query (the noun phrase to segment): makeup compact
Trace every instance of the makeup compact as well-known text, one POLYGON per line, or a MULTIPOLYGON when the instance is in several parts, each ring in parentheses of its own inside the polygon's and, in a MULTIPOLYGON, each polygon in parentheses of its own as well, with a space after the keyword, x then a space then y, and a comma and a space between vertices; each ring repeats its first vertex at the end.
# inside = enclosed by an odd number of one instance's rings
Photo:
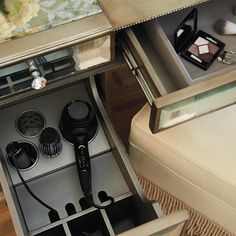
POLYGON ((225 44, 219 40, 210 35, 205 32, 200 30, 197 33, 197 10, 195 7, 185 18, 182 22, 177 28, 174 33, 174 46, 177 53, 179 53, 184 58, 202 69, 207 70, 208 68, 218 56, 222 49, 224 48, 225 44))

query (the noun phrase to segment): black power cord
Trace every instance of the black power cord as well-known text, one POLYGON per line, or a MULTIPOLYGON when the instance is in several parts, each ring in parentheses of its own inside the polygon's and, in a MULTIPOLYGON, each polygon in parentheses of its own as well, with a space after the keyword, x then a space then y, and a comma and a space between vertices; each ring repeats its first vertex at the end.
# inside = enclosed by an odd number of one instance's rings
POLYGON ((20 172, 16 162, 16 158, 17 157, 13 156, 13 161, 17 172, 19 177, 22 182, 22 183, 29 194, 37 201, 43 206, 51 211, 49 213, 49 218, 51 222, 56 222, 54 221, 60 220, 60 218, 58 212, 53 208, 47 204, 39 198, 33 193, 28 185, 25 181, 23 177, 20 172))
POLYGON ((106 205, 98 205, 95 203, 94 202, 91 192, 89 193, 84 192, 84 196, 86 200, 91 206, 96 208, 99 209, 106 209, 112 205, 114 204, 114 198, 110 196, 105 197, 107 198, 106 201, 111 201, 106 205))
POLYGON ((33 193, 28 185, 21 174, 18 167, 16 154, 17 154, 19 150, 16 151, 16 146, 14 145, 18 145, 18 149, 19 147, 19 143, 17 142, 12 142, 14 143, 10 143, 7 148, 8 149, 7 152, 8 154, 13 160, 14 165, 18 175, 22 183, 29 194, 37 201, 43 206, 48 209, 50 210, 49 215, 50 219, 52 218, 59 219, 59 216, 56 210, 47 204, 38 197, 33 193))
POLYGON ((15 155, 13 159, 15 167, 19 177, 22 182, 22 183, 27 191, 28 191, 29 194, 42 205, 52 211, 56 211, 55 209, 51 207, 40 199, 33 193, 28 185, 25 181, 18 168, 17 165, 15 158, 15 155))

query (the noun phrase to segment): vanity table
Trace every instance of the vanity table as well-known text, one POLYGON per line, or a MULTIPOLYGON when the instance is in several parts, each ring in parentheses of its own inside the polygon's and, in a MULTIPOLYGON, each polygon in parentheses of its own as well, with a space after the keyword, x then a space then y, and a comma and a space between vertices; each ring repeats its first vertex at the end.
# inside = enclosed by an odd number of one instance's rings
MULTIPOLYGON (((118 138, 103 105, 95 76, 127 64, 134 76, 138 81, 152 107, 152 114, 149 121, 151 130, 155 132, 159 131, 159 101, 164 95, 169 96, 176 91, 186 94, 179 102, 191 96, 186 83, 178 80, 183 70, 179 62, 175 70, 178 76, 174 78, 162 55, 151 41, 153 37, 149 38, 153 33, 148 24, 153 24, 152 19, 156 19, 165 15, 171 15, 201 3, 203 8, 207 1, 190 0, 170 1, 140 1, 101 0, 97 1, 84 1, 73 9, 71 1, 67 1, 67 6, 60 5, 64 1, 54 1, 55 6, 48 6, 39 1, 42 5, 38 17, 33 18, 23 31, 13 31, 0 46, 0 77, 1 81, 0 90, 0 123, 5 125, 2 127, 1 150, 0 177, 16 230, 18 235, 76 235, 79 227, 80 233, 92 230, 91 234, 98 232, 102 235, 137 235, 137 229, 148 224, 155 225, 148 234, 168 232, 174 229, 178 236, 188 215, 184 210, 165 222, 166 229, 162 228, 157 222, 163 213, 158 203, 145 202, 146 198, 140 186, 128 156, 118 138), (98 192, 103 190, 115 198, 115 205, 106 210, 97 210, 93 208, 82 209, 77 202, 83 197, 76 174, 73 146, 64 140, 62 155, 54 159, 48 159, 42 156, 37 149, 39 142, 37 137, 27 137, 19 131, 20 115, 27 110, 37 119, 41 117, 44 122, 42 126, 51 126, 57 128, 61 111, 66 103, 76 99, 84 99, 91 103, 98 117, 99 128, 96 136, 89 145, 92 167, 92 178, 94 182, 94 189, 95 201, 99 201, 98 192), (23 173, 25 180, 37 194, 58 209, 60 220, 52 223, 47 216, 47 212, 28 195, 16 173, 7 159, 5 149, 8 143, 15 140, 25 141, 36 148, 37 163, 31 168, 23 173), (32 75, 36 80, 42 75, 47 81, 46 86, 40 89, 32 89, 32 75), (69 214, 65 207, 69 203, 75 206, 75 212, 69 214), (33 62, 37 72, 36 78, 28 66, 33 62), (52 186, 57 191, 55 195, 51 190, 52 186)), ((235 82, 236 78, 231 76, 229 81, 220 83, 216 81, 213 86, 208 86, 207 92, 229 83, 235 82)), ((213 72, 207 79, 215 81, 213 72)), ((168 99, 166 107, 173 104, 172 100, 168 99)), ((177 59, 172 58, 172 62, 176 63, 177 59)), ((200 87, 198 94, 203 93, 200 87)), ((144 230, 140 228, 140 236, 144 230)))

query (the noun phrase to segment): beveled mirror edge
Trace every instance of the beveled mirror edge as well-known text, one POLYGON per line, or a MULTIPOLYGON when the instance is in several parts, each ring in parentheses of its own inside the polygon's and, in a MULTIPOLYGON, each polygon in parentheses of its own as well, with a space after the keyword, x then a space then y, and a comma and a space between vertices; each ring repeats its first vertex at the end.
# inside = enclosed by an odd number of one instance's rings
POLYGON ((234 71, 224 75, 216 77, 211 79, 191 86, 174 92, 159 98, 155 99, 152 104, 150 118, 149 122, 149 126, 151 130, 154 134, 175 126, 194 119, 199 117, 216 111, 231 105, 235 104, 235 101, 234 103, 230 103, 225 106, 214 109, 209 112, 204 113, 200 115, 195 116, 165 128, 161 128, 160 125, 161 113, 163 109, 175 104, 177 104, 188 99, 194 98, 195 96, 200 95, 218 88, 220 88, 226 85, 234 84, 236 81, 236 71, 234 71))

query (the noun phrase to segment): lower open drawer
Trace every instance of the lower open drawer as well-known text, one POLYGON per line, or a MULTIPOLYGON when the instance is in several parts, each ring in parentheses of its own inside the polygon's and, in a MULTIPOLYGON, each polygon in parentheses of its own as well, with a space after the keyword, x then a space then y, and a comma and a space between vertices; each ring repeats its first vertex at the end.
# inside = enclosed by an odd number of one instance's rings
POLYGON ((13 219, 14 224, 19 226, 15 229, 18 235, 102 235, 116 235, 157 218, 157 213, 152 203, 141 200, 135 174, 125 155, 121 158, 117 152, 117 148, 109 137, 107 128, 101 115, 97 109, 98 128, 95 136, 88 144, 90 154, 92 178, 92 194, 96 204, 104 204, 107 200, 106 195, 113 196, 115 203, 107 209, 98 209, 91 207, 85 199, 82 191, 75 163, 74 146, 62 137, 62 150, 58 157, 49 158, 41 153, 39 135, 35 134, 35 127, 42 130, 46 127, 53 127, 59 131, 58 125, 61 112, 67 103, 78 99, 87 101, 96 109, 96 104, 90 99, 86 84, 82 81, 76 85, 9 107, 0 111, 0 120, 2 133, 0 173, 2 183, 13 219), (39 204, 26 190, 14 167, 7 154, 6 149, 7 145, 14 141, 21 143, 32 149, 33 164, 28 168, 23 168, 19 171, 32 192, 40 199, 56 210, 59 216, 55 216, 51 211, 39 204), (123 169, 119 166, 123 160, 123 169))

